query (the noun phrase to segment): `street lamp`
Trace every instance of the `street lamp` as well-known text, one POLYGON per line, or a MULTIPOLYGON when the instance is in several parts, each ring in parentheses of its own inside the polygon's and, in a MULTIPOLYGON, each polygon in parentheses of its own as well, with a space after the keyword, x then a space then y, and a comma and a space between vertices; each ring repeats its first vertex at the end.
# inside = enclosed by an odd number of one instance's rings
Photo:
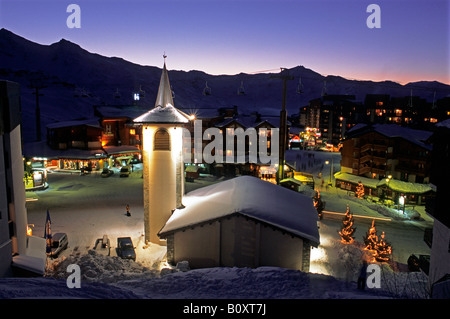
POLYGON ((405 212, 405 197, 402 193, 399 198, 399 200, 398 204, 402 206, 403 210, 403 215, 405 212))
POLYGON ((387 184, 386 191, 386 195, 387 197, 389 187, 389 183, 392 178, 392 175, 388 175, 388 177, 386 179, 386 186, 387 184))
MULTIPOLYGON (((330 185, 332 184, 332 180, 333 166, 333 157, 331 157, 330 174, 329 186, 330 185)), ((326 165, 330 164, 330 163, 328 160, 326 161, 325 162, 326 165)))

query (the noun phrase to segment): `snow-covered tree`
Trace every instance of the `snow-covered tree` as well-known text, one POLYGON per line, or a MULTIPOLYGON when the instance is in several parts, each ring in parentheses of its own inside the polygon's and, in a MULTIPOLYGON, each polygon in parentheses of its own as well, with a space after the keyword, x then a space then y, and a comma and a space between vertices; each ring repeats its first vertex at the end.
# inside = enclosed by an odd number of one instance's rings
POLYGON ((352 237, 353 234, 356 229, 353 225, 354 223, 353 216, 350 211, 348 204, 347 206, 347 210, 342 222, 343 223, 341 231, 339 231, 339 235, 341 236, 341 242, 348 244, 352 243, 354 241, 354 237, 352 237))
POLYGON ((358 184, 356 188, 355 196, 358 198, 363 198, 365 194, 364 187, 364 185, 360 182, 358 182, 358 184))
POLYGON ((392 249, 390 244, 385 241, 385 235, 384 231, 383 231, 377 244, 376 249, 374 253, 374 257, 376 261, 381 262, 386 262, 390 260, 390 256, 392 252, 392 249))
POLYGON ((374 224, 376 220, 373 220, 372 224, 368 232, 364 238, 364 244, 367 246, 363 249, 371 251, 372 255, 372 262, 385 262, 390 260, 390 256, 392 252, 391 245, 385 241, 385 235, 384 230, 379 238, 377 235, 377 232, 374 224))
POLYGON ((364 238, 364 243, 366 247, 363 249, 368 250, 375 250, 377 246, 378 238, 377 234, 375 233, 377 232, 374 224, 375 222, 375 220, 373 220, 371 227, 370 227, 368 232, 364 238))

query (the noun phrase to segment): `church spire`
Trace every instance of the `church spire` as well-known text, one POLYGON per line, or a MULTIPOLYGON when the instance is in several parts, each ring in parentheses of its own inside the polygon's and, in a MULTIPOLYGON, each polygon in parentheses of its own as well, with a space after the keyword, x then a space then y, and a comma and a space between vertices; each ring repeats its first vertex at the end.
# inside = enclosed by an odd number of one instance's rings
POLYGON ((155 104, 155 107, 160 107, 164 108, 165 107, 169 104, 173 106, 174 106, 172 95, 172 93, 167 70, 165 60, 167 56, 166 57, 165 52, 163 56, 164 60, 164 64, 161 77, 157 96, 155 104))

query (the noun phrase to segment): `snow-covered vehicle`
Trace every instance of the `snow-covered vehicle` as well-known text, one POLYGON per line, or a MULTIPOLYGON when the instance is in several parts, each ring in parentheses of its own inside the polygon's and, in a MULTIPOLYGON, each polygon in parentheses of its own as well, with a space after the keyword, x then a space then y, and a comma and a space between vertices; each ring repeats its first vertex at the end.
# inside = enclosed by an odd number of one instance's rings
POLYGON ((120 177, 128 177, 130 174, 130 168, 127 166, 125 166, 121 168, 120 173, 120 177))
POLYGON ((136 259, 135 247, 133 245, 132 241, 130 237, 121 237, 117 238, 117 255, 122 258, 125 259, 131 259, 135 261, 136 259))
POLYGON ((110 240, 107 235, 103 235, 103 237, 97 239, 95 244, 94 246, 94 250, 98 253, 106 256, 110 256, 110 240))
POLYGON ((50 252, 47 253, 47 255, 52 257, 56 257, 64 250, 68 247, 68 238, 66 233, 55 233, 52 238, 52 244, 50 252))

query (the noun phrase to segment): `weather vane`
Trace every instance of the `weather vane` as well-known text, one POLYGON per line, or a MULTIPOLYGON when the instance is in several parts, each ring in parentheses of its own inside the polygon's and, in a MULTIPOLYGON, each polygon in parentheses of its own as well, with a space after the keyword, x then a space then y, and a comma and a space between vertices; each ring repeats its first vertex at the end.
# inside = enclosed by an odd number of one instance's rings
POLYGON ((164 50, 163 59, 164 57, 164 61, 165 63, 165 59, 167 58, 167 56, 165 52, 164 50))

